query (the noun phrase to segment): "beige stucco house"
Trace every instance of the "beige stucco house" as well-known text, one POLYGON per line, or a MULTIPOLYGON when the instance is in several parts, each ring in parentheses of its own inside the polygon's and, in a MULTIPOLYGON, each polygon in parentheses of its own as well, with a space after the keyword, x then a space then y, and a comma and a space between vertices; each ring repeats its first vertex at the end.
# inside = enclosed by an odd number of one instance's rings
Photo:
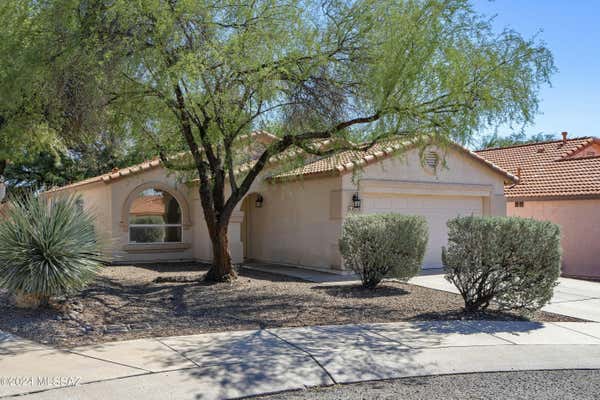
MULTIPOLYGON (((424 215, 429 223, 430 239, 424 262, 424 268, 441 267, 441 248, 446 242, 446 220, 457 215, 506 215, 504 185, 515 182, 517 178, 474 153, 456 145, 442 149, 432 146, 426 149, 424 161, 415 147, 399 153, 400 146, 390 143, 377 145, 365 151, 346 151, 334 156, 305 159, 302 165, 292 170, 283 170, 274 163, 257 178, 244 200, 239 204, 231 219, 229 230, 230 251, 234 262, 239 263, 248 260, 331 270, 343 270, 343 263, 337 247, 344 219, 350 213, 369 213, 392 212, 424 215)), ((211 261, 211 246, 201 208, 196 183, 188 184, 179 183, 176 175, 164 168, 157 159, 46 192, 48 197, 76 193, 82 196, 83 206, 96 214, 99 231, 110 239, 110 258, 115 262, 171 261, 188 260, 211 261)), ((278 140, 264 131, 252 134, 256 141, 278 140)))
POLYGON ((560 225, 562 235, 563 261, 562 272, 564 276, 594 279, 600 279, 600 246, 597 241, 600 236, 600 140, 593 137, 567 138, 567 132, 563 132, 563 136, 561 140, 484 150, 477 153, 497 165, 519 176, 519 184, 505 186, 508 215, 546 220, 560 225))

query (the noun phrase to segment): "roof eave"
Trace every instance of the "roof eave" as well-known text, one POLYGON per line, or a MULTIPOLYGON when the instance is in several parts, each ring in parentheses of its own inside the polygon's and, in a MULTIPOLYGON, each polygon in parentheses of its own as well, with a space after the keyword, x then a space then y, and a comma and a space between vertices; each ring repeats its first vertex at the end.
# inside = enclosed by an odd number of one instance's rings
POLYGON ((504 194, 508 201, 548 201, 571 200, 591 200, 600 199, 600 193, 583 193, 579 194, 540 194, 522 195, 518 195, 504 194))

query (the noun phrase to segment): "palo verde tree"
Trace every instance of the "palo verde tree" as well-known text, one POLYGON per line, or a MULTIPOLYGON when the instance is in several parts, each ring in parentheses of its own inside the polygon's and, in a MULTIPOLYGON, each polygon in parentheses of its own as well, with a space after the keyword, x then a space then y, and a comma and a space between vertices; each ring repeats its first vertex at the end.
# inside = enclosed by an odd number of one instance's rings
MULTIPOLYGON (((99 65, 111 64, 110 75, 99 81, 113 114, 126 121, 132 132, 143 135, 155 145, 165 165, 171 168, 192 168, 199 181, 198 190, 213 249, 213 264, 206 278, 215 282, 234 278, 226 237, 231 214, 272 158, 293 148, 319 154, 338 151, 355 143, 371 143, 392 138, 402 138, 420 143, 464 141, 480 128, 507 122, 528 123, 537 111, 539 86, 547 82, 554 68, 551 54, 538 40, 526 40, 514 31, 493 32, 488 21, 474 12, 467 0, 331 0, 327 1, 267 0, 242 1, 218 0, 65 0, 55 3, 70 4, 81 33, 71 52, 94 54, 99 65), (236 168, 239 138, 257 128, 268 129, 279 138, 265 147, 243 172, 236 168), (183 165, 169 158, 171 148, 179 146, 189 152, 192 165, 183 165), (315 146, 316 141, 332 138, 337 145, 326 149, 315 146)), ((52 1, 33 3, 52 9, 52 1)))
POLYGON ((3 0, 0 4, 0 103, 0 186, 5 179, 8 184, 37 189, 88 177, 132 161, 137 162, 136 156, 143 157, 143 151, 125 153, 126 149, 135 147, 123 126, 105 105, 110 100, 100 89, 101 79, 110 79, 111 63, 98 63, 97 53, 87 53, 81 49, 83 31, 81 23, 86 4, 67 1, 3 0))
MULTIPOLYGON (((40 67, 35 58, 36 53, 34 49, 38 44, 34 42, 36 36, 32 24, 27 7, 14 1, 7 1, 0 4, 0 64, 0 187, 4 184, 4 173, 9 161, 23 159, 26 153, 34 149, 40 149, 45 146, 53 147, 55 137, 47 125, 43 122, 41 102, 41 96, 33 94, 39 89, 36 71, 40 67)), ((2 197, 0 192, 0 202, 2 197)))

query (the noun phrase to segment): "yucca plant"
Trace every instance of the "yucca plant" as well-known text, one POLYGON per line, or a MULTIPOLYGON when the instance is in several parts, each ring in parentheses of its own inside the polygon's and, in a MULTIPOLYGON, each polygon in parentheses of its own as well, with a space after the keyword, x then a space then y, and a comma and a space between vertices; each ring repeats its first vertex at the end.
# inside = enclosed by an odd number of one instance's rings
POLYGON ((17 297, 22 296, 34 300, 32 306, 47 304, 50 297, 68 295, 85 287, 95 276, 103 261, 101 246, 94 228, 94 217, 78 204, 78 197, 73 196, 58 198, 50 201, 30 194, 10 202, 4 218, 0 220, 0 287, 6 289, 17 297))

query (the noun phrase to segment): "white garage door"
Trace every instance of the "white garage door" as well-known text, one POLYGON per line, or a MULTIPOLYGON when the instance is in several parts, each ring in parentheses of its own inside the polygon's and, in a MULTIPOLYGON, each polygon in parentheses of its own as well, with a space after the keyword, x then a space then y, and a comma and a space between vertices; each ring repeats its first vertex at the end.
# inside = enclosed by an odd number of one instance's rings
POLYGON ((414 196, 365 194, 363 200, 365 213, 385 213, 390 212, 409 215, 420 215, 425 217, 429 226, 429 241, 422 268, 442 268, 441 248, 447 244, 447 228, 446 223, 449 219, 459 215, 482 215, 482 197, 430 196, 414 196))

